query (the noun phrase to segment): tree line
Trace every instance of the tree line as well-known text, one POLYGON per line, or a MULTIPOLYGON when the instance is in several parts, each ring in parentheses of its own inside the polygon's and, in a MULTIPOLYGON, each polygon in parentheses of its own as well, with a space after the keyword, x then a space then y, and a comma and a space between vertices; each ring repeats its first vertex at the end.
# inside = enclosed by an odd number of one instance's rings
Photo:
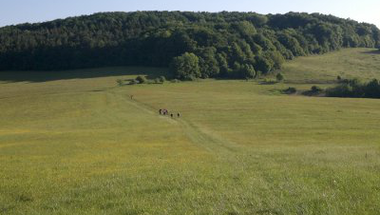
POLYGON ((299 13, 275 14, 263 15, 255 13, 231 12, 210 13, 206 12, 132 12, 98 13, 93 15, 70 18, 35 24, 24 24, 0 28, 0 70, 60 70, 112 66, 142 66, 169 67, 176 77, 182 79, 207 78, 254 78, 280 68, 285 60, 290 60, 297 56, 304 56, 325 53, 347 47, 376 47, 380 45, 380 30, 374 25, 361 23, 348 19, 342 19, 330 15, 299 13))
POLYGON ((380 82, 376 79, 374 79, 368 82, 363 82, 358 79, 345 79, 338 82, 340 82, 338 86, 331 88, 327 89, 326 91, 326 95, 332 97, 340 97, 361 98, 380 98, 380 82))

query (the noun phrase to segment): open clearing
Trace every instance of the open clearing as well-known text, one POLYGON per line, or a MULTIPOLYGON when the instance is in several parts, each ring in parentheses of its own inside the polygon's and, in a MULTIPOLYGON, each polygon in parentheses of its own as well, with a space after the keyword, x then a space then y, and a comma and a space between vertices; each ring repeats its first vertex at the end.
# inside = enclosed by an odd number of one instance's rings
POLYGON ((264 86, 252 81, 215 81, 211 80, 158 85, 140 85, 117 87, 116 79, 133 77, 146 71, 165 72, 148 68, 115 68, 81 71, 83 75, 77 79, 74 74, 22 73, 18 75, 0 72, 0 214, 324 214, 380 214, 380 100, 368 99, 347 99, 281 95, 278 90, 293 86, 299 89, 308 89, 314 83, 327 83, 321 87, 331 86, 337 75, 367 79, 380 76, 380 54, 370 49, 348 49, 326 55, 301 58, 286 64, 284 70, 288 83, 264 86), (182 117, 173 119, 157 115, 159 107, 182 113, 182 117), (129 99, 129 95, 134 95, 134 100, 129 99))

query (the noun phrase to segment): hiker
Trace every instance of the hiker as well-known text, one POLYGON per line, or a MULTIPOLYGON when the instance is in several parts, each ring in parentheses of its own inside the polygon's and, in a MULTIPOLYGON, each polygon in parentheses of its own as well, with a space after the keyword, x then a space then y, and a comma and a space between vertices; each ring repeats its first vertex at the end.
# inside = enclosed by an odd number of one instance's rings
POLYGON ((133 100, 133 95, 130 96, 131 100, 133 100))
POLYGON ((159 114, 162 115, 162 109, 159 109, 159 114))

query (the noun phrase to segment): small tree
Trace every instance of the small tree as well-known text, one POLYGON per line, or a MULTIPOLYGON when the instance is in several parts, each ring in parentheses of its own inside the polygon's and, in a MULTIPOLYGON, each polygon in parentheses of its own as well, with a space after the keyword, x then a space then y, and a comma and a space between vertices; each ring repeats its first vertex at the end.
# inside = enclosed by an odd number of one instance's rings
POLYGON ((238 75, 242 78, 251 79, 255 77, 256 73, 256 72, 253 66, 249 64, 245 64, 241 66, 239 73, 241 73, 238 75))
POLYGON ((195 54, 186 52, 182 55, 174 58, 171 63, 170 67, 175 76, 176 77, 183 80, 193 80, 200 77, 201 76, 199 66, 199 59, 195 54))
POLYGON ((280 82, 284 80, 285 78, 283 74, 282 73, 278 73, 276 76, 276 80, 280 82))

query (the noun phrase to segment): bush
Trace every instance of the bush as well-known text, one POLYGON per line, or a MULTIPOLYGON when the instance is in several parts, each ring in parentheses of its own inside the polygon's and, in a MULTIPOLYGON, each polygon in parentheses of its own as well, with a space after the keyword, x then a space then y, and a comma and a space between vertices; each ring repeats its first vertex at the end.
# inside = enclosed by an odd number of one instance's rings
POLYGON ((116 81, 119 86, 123 86, 124 85, 124 81, 121 79, 117 79, 116 81))
POLYGON ((161 83, 162 83, 166 82, 166 78, 164 76, 160 76, 159 79, 161 83))
POLYGON ((324 90, 321 88, 317 86, 312 86, 311 89, 303 93, 305 95, 309 96, 313 96, 320 95, 324 90))
POLYGON ((139 76, 134 80, 138 81, 138 83, 142 84, 147 83, 148 80, 147 79, 145 76, 139 76))
POLYGON ((327 89, 326 94, 327 96, 334 97, 344 97, 363 98, 380 98, 380 84, 378 80, 377 79, 373 79, 373 80, 367 83, 363 83, 357 79, 352 79, 341 83, 341 84, 333 88, 331 88, 327 89))
POLYGON ((347 84, 342 84, 336 87, 327 89, 326 91, 326 95, 330 97, 353 97, 352 87, 351 87, 347 84))
POLYGON ((279 82, 283 81, 285 78, 283 74, 282 73, 278 73, 276 76, 276 80, 279 82))
POLYGON ((134 85, 140 83, 138 81, 133 79, 134 80, 130 80, 128 85, 134 85))
POLYGON ((315 93, 313 94, 317 94, 323 92, 323 89, 319 88, 321 87, 316 86, 312 86, 310 92, 315 93))
POLYGON ((295 94, 297 91, 297 89, 293 87, 289 87, 288 89, 284 90, 283 89, 283 93, 290 94, 295 94))
POLYGON ((256 71, 255 79, 258 79, 262 76, 262 72, 260 71, 256 71))
POLYGON ((160 78, 156 78, 156 80, 155 78, 153 83, 156 84, 163 84, 164 83, 160 78))

